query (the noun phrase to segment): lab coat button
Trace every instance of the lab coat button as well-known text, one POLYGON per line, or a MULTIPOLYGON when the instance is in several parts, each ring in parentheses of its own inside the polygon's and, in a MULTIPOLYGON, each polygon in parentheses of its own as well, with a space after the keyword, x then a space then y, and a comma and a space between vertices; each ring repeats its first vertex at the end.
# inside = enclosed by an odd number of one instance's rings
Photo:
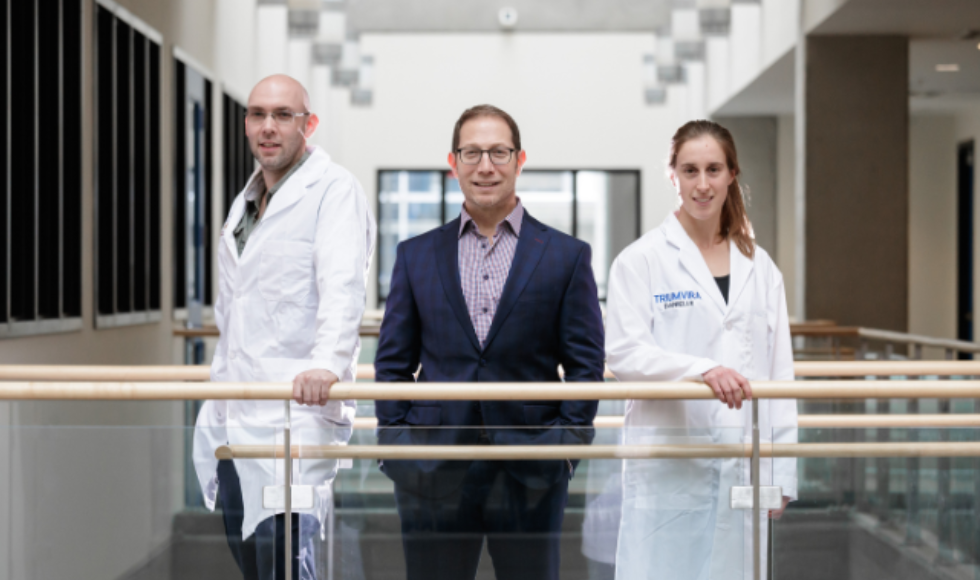
POLYGON ((237 358, 237 353, 233 352, 232 351, 230 358, 234 360, 235 359, 237 358))
POLYGON ((726 322, 725 326, 726 330, 731 331, 733 327, 733 326, 732 322, 728 321, 730 322, 726 322))

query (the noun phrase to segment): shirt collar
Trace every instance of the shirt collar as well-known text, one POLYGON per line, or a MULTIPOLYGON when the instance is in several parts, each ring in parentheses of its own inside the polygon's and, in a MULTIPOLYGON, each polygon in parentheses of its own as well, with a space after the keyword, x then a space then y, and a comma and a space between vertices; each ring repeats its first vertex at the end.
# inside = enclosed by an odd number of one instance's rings
MULTIPOLYGON (((524 212, 522 202, 518 196, 516 206, 497 226, 497 232, 505 222, 509 225, 515 236, 519 237, 523 219, 524 212)), ((460 216, 461 220, 458 237, 462 237, 470 223, 473 223, 473 227, 478 230, 472 217, 467 211, 464 203, 462 207, 460 216)))

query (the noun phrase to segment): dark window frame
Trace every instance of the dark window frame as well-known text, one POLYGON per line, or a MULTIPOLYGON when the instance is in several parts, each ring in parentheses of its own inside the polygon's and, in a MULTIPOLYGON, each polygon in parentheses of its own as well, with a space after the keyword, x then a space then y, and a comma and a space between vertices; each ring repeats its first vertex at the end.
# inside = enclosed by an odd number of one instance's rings
POLYGON ((0 195, 0 338, 7 338, 82 330, 81 294, 82 168, 82 96, 86 50, 83 31, 87 3, 82 0, 5 0, 0 9, 1 78, 5 84, 0 157, 3 189, 0 195), (29 147, 12 150, 13 123, 28 124, 29 147), (42 132, 46 137, 43 152, 40 144, 42 132), (28 75, 26 86, 18 76, 28 75), (16 83, 21 88, 16 92, 9 90, 16 83), (11 169, 18 167, 16 180, 11 169), (15 186, 20 194, 12 195, 15 186))
POLYGON ((159 184, 161 157, 159 117, 162 100, 159 95, 163 38, 159 32, 113 3, 96 1, 93 21, 95 53, 93 90, 95 119, 93 131, 95 179, 94 198, 94 321, 97 329, 156 323, 162 319, 160 307, 159 270, 161 266, 160 239, 159 184), (111 106, 100 100, 101 83, 110 81, 101 76, 102 58, 98 51, 111 46, 111 106), (125 79, 128 85, 122 95, 119 86, 119 41, 127 42, 125 79), (137 165, 133 143, 139 137, 144 158, 137 165), (136 111, 136 84, 142 84, 142 113, 136 111), (118 119, 122 108, 126 110, 125 135, 119 131, 118 119), (108 125, 99 118, 104 111, 114 116, 108 125), (119 140, 123 138, 129 143, 124 152, 119 151, 119 140), (133 50, 136 42, 143 42, 142 51, 133 50), (101 25, 111 25, 111 32, 100 31, 101 25), (133 57, 138 52, 143 60, 137 63, 133 57), (110 143, 113 149, 108 153, 102 149, 110 143), (143 295, 138 298, 134 294, 138 287, 143 295), (126 99, 124 107, 120 106, 119 97, 126 99), (120 194, 127 196, 124 203, 120 203, 120 194), (145 122, 135 122, 141 113, 145 122), (110 41, 103 38, 102 33, 110 34, 110 41), (134 213, 136 208, 142 209, 141 216, 134 213), (120 247, 125 250, 125 256, 119 256, 120 247), (137 127, 142 129, 143 135, 137 135, 137 127), (134 255, 137 248, 143 256, 134 255), (138 275, 142 283, 135 283, 138 275))
MULTIPOLYGON (((609 174, 635 174, 637 191, 636 200, 635 225, 638 238, 643 235, 642 223, 643 173, 641 169, 580 167, 573 169, 563 168, 536 167, 532 169, 526 169, 521 173, 546 173, 567 172, 572 174, 572 193, 571 212, 572 236, 577 238, 578 230, 578 217, 577 174, 581 172, 601 172, 609 174)), ((441 188, 440 217, 442 223, 447 223, 446 206, 447 184, 451 176, 448 168, 395 168, 383 167, 376 170, 375 179, 375 215, 378 221, 378 267, 375 281, 376 295, 376 303, 379 308, 386 301, 387 297, 382 295, 380 254, 382 209, 381 195, 382 189, 382 174, 392 172, 437 172, 442 175, 441 188)))
POLYGON ((195 113, 186 107, 186 70, 191 69, 204 80, 204 93, 205 107, 202 112, 204 133, 200 146, 203 154, 203 179, 204 191, 202 242, 204 253, 204 260, 202 321, 213 318, 213 310, 217 297, 216 272, 217 268, 215 228, 214 219, 215 203, 221 201, 221 188, 215 187, 214 173, 221 168, 215 168, 215 147, 223 145, 215 131, 215 120, 219 104, 217 95, 221 94, 221 84, 211 71, 178 46, 173 46, 170 55, 174 70, 170 91, 173 98, 171 123, 174 135, 172 168, 174 179, 172 188, 173 196, 171 207, 172 222, 171 227, 173 253, 170 267, 172 278, 172 320, 182 322, 189 320, 186 267, 189 259, 193 258, 185 246, 186 208, 178 205, 187 189, 186 176, 186 117, 195 113))

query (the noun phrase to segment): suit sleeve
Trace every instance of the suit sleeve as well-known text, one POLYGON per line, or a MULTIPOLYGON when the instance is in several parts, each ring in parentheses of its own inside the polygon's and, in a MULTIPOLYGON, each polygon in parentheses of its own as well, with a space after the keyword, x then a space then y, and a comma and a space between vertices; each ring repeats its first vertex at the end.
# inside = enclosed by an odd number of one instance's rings
MULTIPOLYGON (((408 275, 407 254, 405 250, 405 243, 399 243, 391 280, 391 284, 380 331, 378 347, 375 362, 376 382, 415 382, 414 372, 418 369, 420 361, 421 339, 421 327, 420 318, 408 275)), ((391 426, 403 422, 410 406, 410 401, 377 401, 375 407, 379 427, 391 426)))
MULTIPOLYGON (((784 381, 795 381, 792 346, 783 278, 773 266, 774 279, 770 288, 769 304, 769 317, 772 322, 770 336, 771 369, 769 375, 771 380, 784 381)), ((773 430, 772 436, 774 443, 798 443, 798 422, 797 401, 793 399, 772 399, 770 403, 770 423, 773 430)), ((773 478, 774 484, 783 487, 783 495, 797 500, 797 458, 776 458, 774 462, 773 478)))
POLYGON ((606 327, 607 333, 606 353, 610 369, 620 381, 677 381, 687 379, 701 379, 701 375, 720 364, 710 359, 666 350, 654 340, 653 329, 654 314, 651 298, 653 293, 646 270, 648 267, 642 255, 623 253, 614 261, 609 277, 606 327))
MULTIPOLYGON (((595 280, 591 264, 591 247, 584 243, 576 260, 570 280, 563 297, 559 320, 559 337, 560 359, 566 382, 602 382, 604 371, 604 331, 595 280)), ((562 424, 592 426, 598 407, 598 401, 574 401, 563 401, 560 408, 562 424)))

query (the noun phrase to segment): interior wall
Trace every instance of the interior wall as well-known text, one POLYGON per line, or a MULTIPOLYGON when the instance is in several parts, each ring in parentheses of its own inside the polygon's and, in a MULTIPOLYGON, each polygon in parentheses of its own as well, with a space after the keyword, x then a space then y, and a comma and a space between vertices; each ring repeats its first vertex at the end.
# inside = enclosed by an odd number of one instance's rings
MULTIPOLYGON (((182 430, 170 428, 150 434, 149 427, 183 425, 183 403, 161 402, 19 402, 0 405, 0 579, 72 577, 114 578, 134 566, 169 537, 172 514, 183 506, 182 430), (117 431, 112 425, 137 425, 135 430, 117 431), (64 429, 66 425, 94 426, 80 430, 64 429)), ((95 0, 83 0, 82 175, 82 330, 68 333, 3 339, 0 345, 0 364, 168 364, 173 362, 171 265, 172 197, 172 48, 177 45, 205 67, 213 67, 214 0, 120 0, 117 4, 164 35, 161 51, 161 321, 152 324, 94 329, 94 240, 93 75, 95 0)))
POLYGON ((736 144, 739 163, 742 172, 739 181, 748 199, 748 212, 755 236, 756 243, 767 251, 774 259, 778 252, 777 221, 778 212, 777 203, 777 117, 726 117, 715 119, 731 132, 736 144))
MULTIPOLYGON (((641 171, 643 231, 656 227, 675 206, 675 197, 665 176, 665 160, 671 134, 686 118, 686 99, 681 87, 672 87, 667 106, 647 106, 643 100, 642 54, 653 51, 653 34, 366 34, 361 37, 362 53, 374 56, 374 104, 363 109, 337 99, 331 114, 343 132, 340 159, 363 184, 375 212, 378 169, 445 169, 454 123, 463 110, 479 103, 491 103, 509 112, 519 123, 529 169, 637 169, 641 171)), ((369 305, 376 301, 374 285, 370 286, 369 305)))
POLYGON ((912 115, 909 128, 909 187, 909 332, 934 337, 956 339, 956 220, 957 210, 956 121, 953 115, 912 115))
POLYGON ((806 81, 806 312, 809 319, 833 319, 839 324, 904 331, 908 328, 908 225, 909 221, 908 146, 908 39, 897 36, 812 36, 808 38, 806 81))
POLYGON ((795 188, 795 117, 790 115, 782 115, 777 118, 776 175, 776 205, 777 209, 776 232, 777 241, 774 259, 783 276, 788 312, 792 315, 796 310, 796 211, 795 188))

